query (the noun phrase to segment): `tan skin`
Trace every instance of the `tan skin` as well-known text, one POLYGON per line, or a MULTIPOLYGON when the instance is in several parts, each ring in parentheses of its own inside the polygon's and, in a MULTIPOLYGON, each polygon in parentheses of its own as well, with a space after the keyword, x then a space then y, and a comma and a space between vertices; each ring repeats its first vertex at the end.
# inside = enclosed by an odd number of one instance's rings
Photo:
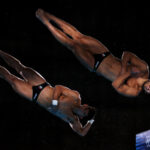
MULTIPOLYGON (((80 122, 79 118, 85 117, 88 113, 88 108, 89 106, 85 104, 81 106, 81 99, 80 95, 77 91, 73 90, 61 85, 57 85, 54 87, 50 86, 52 85, 47 85, 41 92, 38 97, 37 102, 37 103, 41 105, 48 110, 52 111, 54 115, 58 116, 59 117, 70 125, 72 129, 80 135, 82 136, 86 135, 90 128, 92 124, 88 122, 87 123, 83 128, 82 124, 80 122), (53 106, 52 104, 52 100, 55 100, 53 99, 58 100, 58 106, 53 106), (58 113, 59 111, 59 115, 57 115, 58 113)), ((30 100, 32 100, 32 91, 33 93, 32 87, 35 86, 39 85, 46 82, 46 80, 37 72, 31 68, 24 66, 19 60, 12 56, 0 50, 0 56, 9 66, 13 68, 21 75, 23 79, 19 78, 12 74, 5 68, 2 66, 0 66, 0 77, 8 82, 17 93, 25 97, 30 100)))
MULTIPOLYGON (((142 86, 148 79, 149 73, 149 69, 147 63, 141 59, 131 52, 125 51, 125 53, 124 51, 121 59, 120 59, 116 57, 111 54, 104 59, 103 60, 99 66, 96 72, 98 75, 102 75, 103 76, 109 80, 112 81, 112 85, 116 90, 116 91, 125 96, 133 97, 138 95, 141 91, 142 90, 142 86)), ((98 54, 102 54, 109 51, 101 42, 94 38, 83 34, 79 32, 76 28, 71 25, 63 20, 58 18, 51 14, 39 8, 36 12, 36 16, 48 29, 59 42, 60 42, 73 52, 73 54, 91 71, 93 71, 95 61, 93 55, 98 54), (59 28, 55 27, 50 21, 52 21, 59 26, 59 28)), ((150 92, 150 82, 146 82, 148 83, 145 85, 145 89, 149 94, 150 92)))

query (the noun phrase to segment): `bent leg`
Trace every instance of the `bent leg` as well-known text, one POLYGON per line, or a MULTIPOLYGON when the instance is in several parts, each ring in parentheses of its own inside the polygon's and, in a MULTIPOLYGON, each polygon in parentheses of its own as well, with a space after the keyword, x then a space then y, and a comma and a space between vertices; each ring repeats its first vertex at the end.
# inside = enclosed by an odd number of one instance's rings
POLYGON ((0 67, 0 77, 7 81, 17 93, 31 100, 32 98, 32 86, 30 84, 19 78, 10 73, 7 69, 1 66, 0 67))
POLYGON ((42 83, 47 81, 37 72, 31 68, 27 67, 22 64, 21 63, 19 60, 12 56, 0 50, 0 56, 8 65, 16 70, 25 80, 25 81, 34 86, 35 85, 41 84, 42 83))

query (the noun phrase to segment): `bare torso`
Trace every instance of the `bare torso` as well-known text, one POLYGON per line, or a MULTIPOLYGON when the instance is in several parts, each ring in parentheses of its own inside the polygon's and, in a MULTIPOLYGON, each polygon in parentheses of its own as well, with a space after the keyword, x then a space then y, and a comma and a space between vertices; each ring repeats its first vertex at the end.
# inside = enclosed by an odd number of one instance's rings
POLYGON ((38 103, 44 106, 45 107, 49 107, 52 102, 53 98, 53 94, 54 88, 52 86, 48 86, 44 88, 39 95, 38 99, 38 103))
POLYGON ((58 92, 59 94, 59 91, 56 91, 56 87, 48 86, 44 88, 39 95, 37 102, 44 107, 49 111, 55 115, 59 117, 65 121, 68 122, 73 122, 74 117, 72 111, 73 108, 77 106, 77 107, 81 105, 81 101, 80 96, 78 92, 70 89, 64 86, 60 86, 62 90, 60 94, 59 96, 58 94, 58 98, 54 97, 54 92, 58 92), (58 107, 57 105, 55 110, 55 105, 52 109, 52 100, 54 99, 58 100, 58 107))
POLYGON ((121 71, 121 60, 115 57, 111 54, 105 58, 104 59, 99 66, 97 70, 97 73, 105 77, 106 78, 111 81, 114 81, 117 77, 121 71))
MULTIPOLYGON (((113 56, 111 53, 110 55, 103 60, 97 70, 98 74, 99 74, 103 76, 109 80, 113 82, 115 79, 116 81, 116 79, 120 73, 122 68, 121 59, 118 58, 113 56)), ((142 73, 142 70, 138 67, 132 64, 129 64, 127 67, 127 71, 130 71, 132 75, 128 80, 128 84, 130 82, 132 83, 133 82, 135 83, 138 78, 141 77, 147 78, 149 76, 147 75, 144 77, 142 73)), ((147 73, 148 75, 148 72, 147 73)))

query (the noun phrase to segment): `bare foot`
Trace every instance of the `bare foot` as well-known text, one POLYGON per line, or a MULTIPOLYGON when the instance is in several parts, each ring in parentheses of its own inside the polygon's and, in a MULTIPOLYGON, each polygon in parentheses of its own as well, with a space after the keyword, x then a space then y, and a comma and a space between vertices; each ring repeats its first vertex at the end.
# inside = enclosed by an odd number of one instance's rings
POLYGON ((44 15, 44 10, 43 10, 39 8, 36 12, 36 17, 38 18, 44 15))
POLYGON ((48 20, 46 16, 45 17, 45 13, 44 10, 43 10, 39 8, 36 12, 37 13, 35 13, 37 18, 44 24, 46 24, 46 23, 48 20))

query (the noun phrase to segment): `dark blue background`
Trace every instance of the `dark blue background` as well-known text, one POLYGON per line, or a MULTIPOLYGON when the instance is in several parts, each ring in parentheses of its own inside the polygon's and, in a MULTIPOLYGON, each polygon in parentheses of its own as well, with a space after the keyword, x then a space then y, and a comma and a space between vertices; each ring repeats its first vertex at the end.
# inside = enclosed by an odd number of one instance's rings
MULTIPOLYGON (((111 82, 103 78, 90 73, 87 69, 82 66, 70 51, 56 40, 47 29, 35 16, 35 11, 40 7, 49 12, 61 18, 75 26, 78 30, 87 35, 93 36, 102 42, 116 56, 120 58, 124 49, 137 54, 141 58, 150 64, 150 26, 149 22, 150 18, 150 11, 147 4, 137 3, 132 4, 128 2, 117 3, 105 1, 94 3, 94 1, 87 2, 83 4, 67 0, 60 1, 58 0, 46 7, 39 6, 34 8, 0 8, 0 49, 11 54, 20 60, 25 65, 33 68, 43 75, 51 85, 61 84, 80 92, 82 99, 82 103, 86 103, 96 107, 98 111, 95 122, 86 137, 81 137, 72 131, 68 124, 50 114, 39 106, 32 103, 16 94, 8 83, 1 79, 0 80, 0 129, 1 143, 4 144, 6 150, 8 145, 12 148, 24 150, 31 149, 46 149, 77 150, 83 149, 90 150, 97 150, 101 149, 106 150, 130 150, 135 149, 135 134, 150 129, 150 123, 149 119, 150 115, 150 100, 149 96, 142 93, 136 98, 128 98, 120 95, 111 87, 111 82)), ((8 68, 13 73, 17 75, 16 72, 9 67, 0 59, 0 64, 8 68)))

